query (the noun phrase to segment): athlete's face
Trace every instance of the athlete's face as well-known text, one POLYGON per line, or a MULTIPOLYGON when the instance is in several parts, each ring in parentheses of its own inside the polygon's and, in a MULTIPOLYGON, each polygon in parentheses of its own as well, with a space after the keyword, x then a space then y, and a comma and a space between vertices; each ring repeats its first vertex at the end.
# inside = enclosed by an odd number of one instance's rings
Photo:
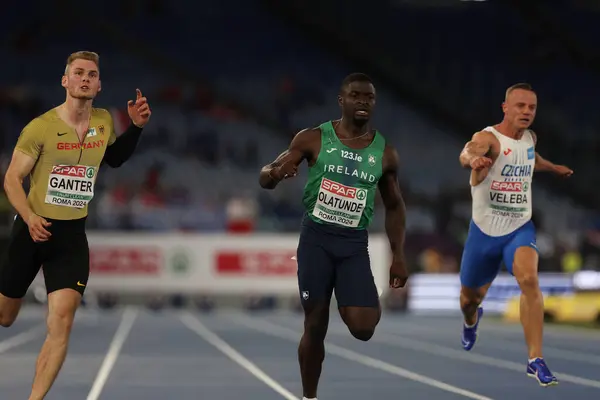
POLYGON ((71 63, 62 79, 62 85, 66 90, 69 96, 78 99, 87 100, 91 100, 95 98, 97 94, 101 89, 98 67, 95 62, 89 60, 77 59, 71 63))
POLYGON ((376 103, 376 95, 374 86, 368 82, 355 81, 347 85, 338 97, 338 101, 342 111, 342 115, 346 118, 351 119, 356 125, 360 126, 366 124, 369 120, 376 103))
POLYGON ((507 99, 503 104, 503 110, 507 121, 515 127, 519 129, 528 129, 534 121, 537 109, 537 97, 535 93, 529 90, 515 89, 509 94, 507 99))

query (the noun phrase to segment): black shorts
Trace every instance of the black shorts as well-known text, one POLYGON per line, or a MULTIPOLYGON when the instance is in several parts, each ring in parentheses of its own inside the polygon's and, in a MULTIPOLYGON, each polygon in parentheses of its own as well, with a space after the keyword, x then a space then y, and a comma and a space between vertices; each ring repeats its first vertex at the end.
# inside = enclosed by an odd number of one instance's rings
POLYGON ((8 246, 3 252, 0 264, 0 293, 9 298, 23 298, 42 266, 46 288, 48 293, 61 289, 70 288, 77 291, 83 295, 89 275, 89 250, 85 228, 85 218, 74 220, 55 220, 44 218, 53 225, 46 228, 52 235, 47 242, 35 243, 31 237, 27 226, 19 215, 13 224, 8 246))
POLYGON ((380 302, 377 289, 371 269, 368 248, 368 234, 366 230, 358 230, 320 224, 305 216, 302 225, 297 252, 299 293, 302 304, 312 303, 329 302, 334 289, 338 307, 378 307, 380 302))

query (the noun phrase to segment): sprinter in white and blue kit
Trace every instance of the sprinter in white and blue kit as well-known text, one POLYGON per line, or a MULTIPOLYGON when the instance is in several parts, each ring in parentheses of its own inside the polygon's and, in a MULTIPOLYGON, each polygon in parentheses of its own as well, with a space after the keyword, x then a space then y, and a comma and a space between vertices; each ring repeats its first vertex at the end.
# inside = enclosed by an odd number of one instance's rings
POLYGON ((494 126, 490 126, 473 135, 460 154, 460 162, 463 167, 471 169, 470 180, 472 196, 472 218, 463 253, 460 272, 461 288, 460 304, 464 319, 461 341, 465 350, 470 351, 476 342, 478 325, 483 314, 482 302, 491 284, 499 272, 503 261, 507 269, 516 279, 521 290, 520 305, 520 317, 528 350, 527 374, 537 379, 541 386, 556 385, 558 381, 548 368, 542 354, 543 320, 543 299, 538 280, 538 255, 536 243, 536 232, 532 219, 532 180, 534 172, 547 171, 565 177, 571 176, 573 171, 567 167, 555 164, 541 157, 535 150, 537 135, 529 128, 535 119, 537 108, 537 95, 529 84, 519 83, 508 88, 502 106, 504 117, 502 122, 494 126))

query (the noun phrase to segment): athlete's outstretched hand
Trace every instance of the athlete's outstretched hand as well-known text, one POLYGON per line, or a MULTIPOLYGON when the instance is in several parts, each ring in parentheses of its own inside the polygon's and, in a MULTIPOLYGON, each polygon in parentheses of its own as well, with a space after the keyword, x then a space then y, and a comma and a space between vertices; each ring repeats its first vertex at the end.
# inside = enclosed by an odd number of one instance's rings
POLYGON ((297 176, 297 170, 298 168, 293 161, 286 161, 279 166, 272 169, 270 173, 271 177, 276 180, 279 181, 297 176))
POLYGON ((476 157, 471 160, 470 165, 473 170, 481 170, 485 168, 489 167, 492 165, 492 161, 490 158, 481 156, 480 157, 476 157))
POLYGON ((406 265, 404 261, 393 261, 390 269, 390 273, 389 282, 390 288, 397 288, 404 287, 408 279, 409 274, 406 265))
POLYGON ((136 89, 136 101, 129 100, 127 106, 129 115, 133 123, 137 126, 141 128, 145 126, 148 122, 151 115, 151 111, 146 98, 142 96, 140 89, 136 89))
POLYGON ((565 166, 561 165, 556 165, 554 169, 554 173, 562 177, 566 177, 565 178, 569 177, 573 174, 573 170, 565 166))
POLYGON ((43 218, 33 213, 26 222, 28 226, 30 234, 34 242, 43 242, 48 240, 51 235, 51 233, 44 228, 51 226, 51 224, 43 218))

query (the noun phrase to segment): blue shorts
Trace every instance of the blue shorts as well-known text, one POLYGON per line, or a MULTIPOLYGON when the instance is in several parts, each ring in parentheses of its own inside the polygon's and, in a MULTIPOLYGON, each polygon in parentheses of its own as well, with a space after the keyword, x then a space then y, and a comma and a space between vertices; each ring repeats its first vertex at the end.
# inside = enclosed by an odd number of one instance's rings
POLYGON ((537 252, 536 239, 536 232, 534 224, 531 220, 513 232, 503 236, 494 237, 487 235, 481 231, 473 221, 471 221, 467 239, 464 247, 461 264, 460 273, 461 284, 466 287, 471 288, 479 288, 493 281, 499 272, 503 262, 508 272, 512 275, 514 255, 518 247, 529 247, 534 248, 537 252))
POLYGON ((368 234, 366 230, 358 229, 352 229, 314 222, 306 215, 303 220, 297 251, 299 293, 302 305, 318 303, 329 303, 334 290, 338 307, 379 307, 379 296, 371 268, 368 247, 368 234))

